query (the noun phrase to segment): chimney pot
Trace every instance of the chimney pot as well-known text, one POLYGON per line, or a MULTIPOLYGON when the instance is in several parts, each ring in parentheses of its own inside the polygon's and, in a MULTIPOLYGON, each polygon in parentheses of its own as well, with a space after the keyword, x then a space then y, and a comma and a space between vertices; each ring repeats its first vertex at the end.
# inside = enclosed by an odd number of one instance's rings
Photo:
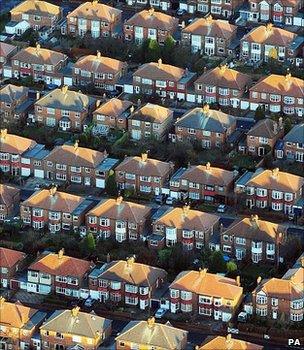
POLYGON ((145 153, 143 153, 141 154, 141 158, 142 162, 146 162, 148 157, 148 155, 146 151, 145 153))
POLYGON ((64 254, 64 248, 63 248, 59 250, 58 255, 58 259, 62 259, 62 258, 64 254))

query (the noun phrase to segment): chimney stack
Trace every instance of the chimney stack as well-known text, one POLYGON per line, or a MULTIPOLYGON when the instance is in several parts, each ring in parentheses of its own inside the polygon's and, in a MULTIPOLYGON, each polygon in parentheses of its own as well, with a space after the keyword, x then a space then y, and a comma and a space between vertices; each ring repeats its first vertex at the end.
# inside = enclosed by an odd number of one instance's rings
POLYGON ((80 309, 80 308, 81 307, 78 306, 74 307, 71 311, 72 317, 76 318, 78 316, 80 309))
POLYGON ((149 15, 152 16, 154 15, 154 9, 152 6, 149 10, 149 15))
POLYGON ((207 162, 206 165, 206 170, 210 171, 209 170, 211 169, 211 165, 210 162, 207 162))
POLYGON ((158 67, 161 68, 162 64, 162 60, 160 57, 158 60, 158 67))
POLYGON ((155 322, 155 318, 154 317, 150 317, 149 319, 148 317, 147 323, 149 328, 152 328, 154 326, 155 322))
POLYGON ((79 145, 79 140, 75 140, 74 145, 74 150, 76 151, 78 149, 79 145))
POLYGON ((304 268, 304 257, 303 255, 300 259, 301 267, 304 268))
POLYGON ((208 269, 207 268, 201 269, 200 267, 199 272, 199 277, 205 277, 207 273, 208 269))
POLYGON ((208 116, 210 111, 210 108, 208 104, 205 104, 203 107, 203 113, 208 116))
POLYGON ((257 281, 257 285, 260 284, 261 280, 262 280, 261 276, 258 276, 257 281))
POLYGON ((147 152, 143 153, 141 155, 141 160, 142 162, 146 162, 148 158, 148 156, 147 152))
POLYGON ((123 199, 123 197, 122 196, 118 196, 116 200, 116 204, 119 205, 122 203, 123 199))
POLYGON ((63 85, 61 89, 61 90, 63 94, 66 94, 68 90, 68 86, 67 85, 63 85))
POLYGON ((134 257, 129 257, 131 258, 127 258, 126 263, 127 261, 127 267, 132 267, 133 263, 134 265, 135 259, 134 257))
POLYGON ((237 276, 236 278, 236 282, 237 286, 241 287, 239 286, 241 286, 240 280, 240 276, 237 276))
POLYGON ((3 308, 5 301, 6 301, 4 297, 1 296, 0 299, 0 309, 3 308))
POLYGON ((184 205, 183 208, 183 214, 186 218, 188 215, 190 210, 190 206, 188 205, 184 205))
POLYGON ((62 259, 64 254, 64 248, 63 248, 59 250, 58 255, 58 259, 62 259))
POLYGON ((54 196, 57 190, 57 186, 55 185, 51 187, 49 191, 51 196, 54 196))
POLYGON ((276 168, 272 170, 272 176, 273 178, 277 178, 279 173, 279 168, 276 168))
POLYGON ((97 58, 99 58, 101 57, 101 53, 98 49, 97 52, 97 56, 96 54, 97 58))
POLYGON ((100 106, 101 102, 98 98, 96 101, 96 108, 98 108, 100 106))
POLYGON ((36 93, 36 100, 39 100, 40 98, 40 93, 38 90, 36 93))
POLYGON ((1 129, 0 132, 0 138, 4 140, 6 138, 8 131, 7 133, 7 129, 1 129))

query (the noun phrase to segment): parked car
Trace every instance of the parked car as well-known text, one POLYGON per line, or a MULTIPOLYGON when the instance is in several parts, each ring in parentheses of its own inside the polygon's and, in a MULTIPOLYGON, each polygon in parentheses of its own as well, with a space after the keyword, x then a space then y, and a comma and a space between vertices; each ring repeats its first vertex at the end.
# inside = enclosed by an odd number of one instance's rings
POLYGON ((223 204, 220 204, 217 209, 217 212, 220 213, 225 213, 227 209, 227 206, 223 204))
POLYGON ((184 9, 178 9, 176 13, 178 16, 182 16, 186 14, 187 11, 184 9))
POLYGON ((175 199, 171 197, 167 197, 166 202, 167 205, 173 205, 175 203, 175 199))
POLYGON ((160 308, 156 311, 155 316, 155 318, 160 319, 164 316, 167 311, 167 309, 161 308, 160 308))
POLYGON ((155 202, 161 204, 163 204, 165 200, 165 197, 162 195, 156 195, 154 198, 155 202))
POLYGON ((247 316, 248 318, 247 312, 243 311, 238 314, 238 318, 237 318, 239 322, 246 322, 247 320, 247 316))
POLYGON ((92 307, 95 301, 95 300, 90 297, 86 299, 84 303, 84 306, 89 308, 92 307))

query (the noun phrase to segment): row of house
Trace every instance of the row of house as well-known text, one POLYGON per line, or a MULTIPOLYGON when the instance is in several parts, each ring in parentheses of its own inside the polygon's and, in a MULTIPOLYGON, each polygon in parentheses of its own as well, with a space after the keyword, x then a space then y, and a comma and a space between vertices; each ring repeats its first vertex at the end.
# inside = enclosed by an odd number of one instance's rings
MULTIPOLYGON (((3 349, 16 348, 24 348, 28 347, 35 350, 56 349, 78 349, 97 350, 107 342, 112 334, 112 321, 97 315, 93 312, 90 313, 81 311, 79 307, 75 307, 71 310, 56 310, 49 315, 37 309, 26 306, 19 302, 15 303, 10 302, 1 297, 0 301, 1 313, 6 315, 6 319, 0 316, 1 338, 0 343, 3 349)), ((119 335, 115 339, 115 346, 113 343, 113 348, 118 349, 130 349, 136 347, 146 347, 162 348, 170 350, 178 349, 183 350, 187 348, 188 333, 187 331, 174 327, 168 322, 165 324, 157 323, 152 316, 146 321, 131 321, 124 327, 119 335)), ((225 346, 238 347, 255 350, 262 350, 264 347, 241 340, 233 339, 230 334, 226 337, 220 336, 207 338, 203 344, 196 348, 203 349, 216 350, 225 346)))
MULTIPOLYGON (((32 264, 25 268, 26 276, 26 282, 18 280, 14 267, 20 265, 25 258, 23 253, 0 247, 1 256, 5 257, 1 261, 1 270, 10 271, 10 288, 20 288, 31 292, 45 295, 53 293, 66 297, 70 296, 77 298, 85 299, 89 297, 101 303, 122 303, 128 306, 138 307, 143 310, 150 308, 152 300, 157 301, 172 313, 186 313, 199 315, 216 320, 228 322, 240 306, 243 300, 243 290, 239 277, 232 279, 219 275, 208 273, 206 269, 186 271, 181 272, 168 287, 168 295, 157 296, 157 291, 164 288, 167 284, 167 273, 162 269, 135 262, 133 257, 123 260, 108 262, 98 268, 90 262, 64 255, 62 250, 58 253, 43 252, 32 264)), ((257 279, 257 286, 244 304, 244 309, 250 314, 255 314, 259 317, 265 317, 276 320, 283 314, 286 322, 301 322, 303 318, 303 277, 304 261, 302 255, 292 269, 288 270, 282 279, 274 278, 266 280, 257 279)))

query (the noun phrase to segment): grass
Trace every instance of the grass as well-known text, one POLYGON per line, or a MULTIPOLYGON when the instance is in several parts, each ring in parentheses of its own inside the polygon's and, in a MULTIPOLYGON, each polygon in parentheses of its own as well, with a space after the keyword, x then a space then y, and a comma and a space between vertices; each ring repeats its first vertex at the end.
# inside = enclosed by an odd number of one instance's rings
POLYGON ((259 161, 255 158, 249 155, 245 155, 237 153, 234 153, 230 158, 229 160, 232 167, 239 168, 245 168, 248 170, 254 170, 256 165, 258 162, 259 161))

